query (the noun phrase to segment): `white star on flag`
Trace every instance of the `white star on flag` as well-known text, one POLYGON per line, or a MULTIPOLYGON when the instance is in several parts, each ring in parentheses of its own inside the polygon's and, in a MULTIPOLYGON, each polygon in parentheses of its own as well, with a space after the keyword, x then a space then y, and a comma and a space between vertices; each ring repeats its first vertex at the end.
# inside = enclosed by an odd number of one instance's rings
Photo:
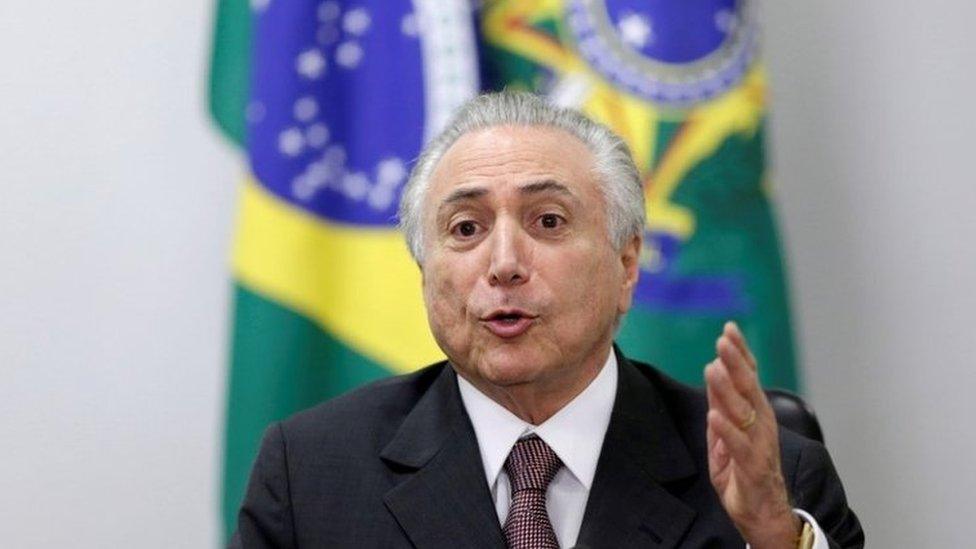
POLYGON ((621 17, 618 23, 618 29, 624 42, 633 47, 638 48, 642 48, 648 44, 652 39, 653 33, 651 24, 647 17, 636 13, 627 13, 621 17))
POLYGON ((326 71, 326 60, 318 49, 313 48, 305 51, 298 55, 296 59, 296 69, 298 73, 307 78, 313 80, 319 78, 326 71))
POLYGON ((344 68, 355 68, 360 62, 363 56, 363 51, 361 46, 355 41, 346 41, 338 46, 335 53, 335 61, 344 68))
POLYGON ((310 147, 318 148, 326 144, 330 138, 328 127, 321 123, 317 123, 308 127, 305 134, 306 141, 310 147))
POLYGON ((282 154, 293 157, 301 153, 305 146, 303 132, 297 128, 290 128, 283 131, 279 134, 278 145, 279 150, 282 154))
POLYGON ((726 34, 728 34, 734 30, 737 24, 737 18, 736 14, 733 10, 725 9, 720 9, 715 14, 715 24, 716 28, 726 34))
POLYGON ((348 11, 343 18, 343 28, 347 33, 358 36, 363 34, 369 27, 371 23, 371 18, 368 11, 364 8, 356 8, 348 11))
POLYGON ((293 114, 296 119, 303 122, 309 122, 318 114, 318 105, 314 98, 309 96, 305 96, 296 100, 293 106, 293 114))
POLYGON ((341 12, 341 8, 339 4, 336 0, 326 0, 320 4, 317 13, 319 20, 323 22, 333 21, 338 18, 341 12))
POLYGON ((401 33, 406 36, 413 37, 417 37, 419 33, 419 27, 418 20, 414 12, 410 12, 402 17, 400 27, 401 33))

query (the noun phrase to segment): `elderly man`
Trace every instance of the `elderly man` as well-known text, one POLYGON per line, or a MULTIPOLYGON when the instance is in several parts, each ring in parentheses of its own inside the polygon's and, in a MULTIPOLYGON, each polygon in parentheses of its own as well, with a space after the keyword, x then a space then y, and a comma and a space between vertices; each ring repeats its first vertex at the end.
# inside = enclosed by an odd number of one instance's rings
POLYGON ((528 94, 504 93, 474 98, 421 156, 404 193, 400 216, 410 249, 420 268, 430 328, 448 360, 411 374, 374 383, 272 426, 265 435, 231 545, 237 547, 468 547, 552 548, 561 547, 738 547, 771 548, 863 546, 863 534, 824 447, 779 428, 757 380, 755 360, 738 328, 730 322, 716 340, 716 359, 705 368, 706 392, 683 386, 650 367, 627 359, 613 344, 615 330, 631 303, 645 222, 642 187, 626 145, 610 131, 574 111, 555 108, 528 94))

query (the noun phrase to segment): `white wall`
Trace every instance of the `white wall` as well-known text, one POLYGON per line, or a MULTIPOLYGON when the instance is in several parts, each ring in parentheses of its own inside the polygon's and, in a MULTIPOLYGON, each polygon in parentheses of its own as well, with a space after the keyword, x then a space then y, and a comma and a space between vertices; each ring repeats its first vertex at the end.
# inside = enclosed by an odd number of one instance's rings
POLYGON ((239 167, 228 146, 218 141, 205 116, 203 87, 210 28, 210 1, 183 0, 166 2, 3 2, 0 13, 0 304, 0 526, 4 547, 210 547, 216 543, 218 444, 223 389, 226 309, 229 295, 227 262, 239 167))
POLYGON ((964 547, 973 544, 967 523, 976 489, 976 441, 971 424, 976 412, 971 395, 976 383, 971 331, 976 302, 976 210, 976 109, 976 40, 971 29, 976 13, 973 3, 944 1, 912 2, 908 0, 855 2, 833 0, 813 2, 765 2, 767 55, 773 80, 773 141, 781 220, 788 242, 800 339, 806 364, 809 391, 824 423, 828 444, 870 537, 871 547, 964 547))
MULTIPOLYGON (((227 261, 235 198, 236 157, 209 125, 202 106, 211 17, 210 1, 104 2, 6 3, 0 8, 0 297, 0 530, 10 547, 209 547, 215 543, 228 278, 227 261)), ((976 232, 976 187, 973 175, 975 42, 970 31, 976 10, 967 3, 891 1, 765 2, 767 55, 774 85, 773 145, 782 225, 789 250, 800 337, 810 393, 825 425, 830 447, 874 546, 965 547, 970 494, 976 489, 976 439, 966 428, 976 409, 966 396, 976 380, 969 350, 968 312, 976 310, 976 255, 966 238, 976 232)))

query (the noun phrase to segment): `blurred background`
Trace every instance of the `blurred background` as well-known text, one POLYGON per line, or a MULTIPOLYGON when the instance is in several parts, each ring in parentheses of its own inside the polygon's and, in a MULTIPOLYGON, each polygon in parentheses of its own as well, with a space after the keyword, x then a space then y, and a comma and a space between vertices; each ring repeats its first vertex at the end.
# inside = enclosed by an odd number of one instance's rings
MULTIPOLYGON (((208 2, 175 0, 168 2, 8 3, 0 8, 0 167, 5 192, 0 203, 0 438, 0 526, 6 547, 213 547, 224 536, 219 513, 232 298, 231 253, 244 165, 243 154, 215 128, 205 107, 215 8, 208 2)), ((976 437, 968 431, 976 410, 970 388, 976 386, 968 326, 976 306, 976 258, 970 238, 976 231, 976 187, 972 165, 976 46, 971 32, 976 6, 961 2, 767 2, 762 5, 763 49, 771 90, 768 142, 775 204, 789 280, 796 348, 805 395, 819 413, 830 450, 872 546, 963 547, 972 539, 965 528, 976 483, 976 437)))

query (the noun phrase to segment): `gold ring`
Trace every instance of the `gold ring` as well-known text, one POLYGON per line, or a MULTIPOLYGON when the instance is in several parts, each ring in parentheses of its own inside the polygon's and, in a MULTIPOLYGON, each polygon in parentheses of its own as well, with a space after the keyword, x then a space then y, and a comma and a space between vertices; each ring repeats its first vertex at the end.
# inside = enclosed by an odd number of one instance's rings
POLYGON ((749 429, 756 421, 757 417, 757 413, 755 409, 751 409, 749 417, 742 423, 740 425, 740 429, 744 431, 749 429))

